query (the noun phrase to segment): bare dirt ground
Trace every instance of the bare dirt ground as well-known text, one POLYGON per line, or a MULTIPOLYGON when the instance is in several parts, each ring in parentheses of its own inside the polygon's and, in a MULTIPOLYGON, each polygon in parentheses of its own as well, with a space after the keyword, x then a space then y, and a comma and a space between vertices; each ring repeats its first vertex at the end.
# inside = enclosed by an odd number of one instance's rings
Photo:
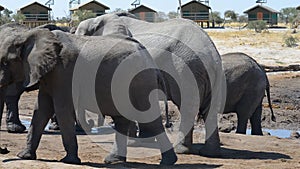
MULTIPOLYGON (((139 158, 129 157, 126 164, 109 165, 103 164, 103 159, 108 153, 107 148, 102 145, 98 144, 87 135, 78 135, 79 151, 79 155, 82 161, 82 165, 71 165, 58 162, 65 154, 59 132, 45 132, 37 152, 38 160, 31 161, 21 160, 15 156, 24 147, 27 133, 19 134, 11 134, 6 132, 4 119, 2 129, 0 132, 0 144, 2 147, 7 146, 11 152, 6 155, 0 155, 0 168, 34 168, 38 169, 43 168, 47 169, 50 168, 226 168, 224 169, 241 168, 300 168, 300 139, 292 138, 281 138, 274 136, 261 136, 241 135, 233 133, 220 133, 222 148, 222 158, 208 158, 197 155, 178 155, 178 161, 175 166, 169 167, 162 167, 158 166, 160 159, 159 155, 153 157, 139 158)), ((270 112, 265 99, 262 119, 264 128, 298 130, 300 129, 300 73, 268 73, 271 86, 271 98, 277 122, 270 122, 270 112)), ((284 48, 280 42, 271 44, 278 47, 278 51, 270 53, 271 47, 262 48, 256 45, 260 39, 256 40, 253 37, 236 34, 235 36, 227 33, 224 40, 221 32, 211 30, 210 34, 221 54, 238 51, 245 52, 256 59, 261 63, 268 65, 287 65, 300 63, 300 48, 284 48), (225 40, 230 41, 235 38, 234 44, 224 44, 225 40), (259 47, 261 53, 256 52, 259 47), (283 61, 279 60, 283 57, 283 61), (252 45, 250 42, 252 38, 252 45), (246 48, 248 50, 241 50, 246 48)), ((22 120, 31 120, 33 106, 37 95, 37 91, 23 94, 20 104, 20 112, 22 120)), ((235 114, 229 114, 227 115, 221 115, 220 123, 231 123, 236 126, 236 118, 235 114)), ((204 135, 201 131, 194 134, 195 148, 198 149, 203 145, 204 139, 204 135)), ((147 149, 141 149, 137 152, 134 148, 130 148, 129 154, 133 154, 143 156, 143 152, 148 151, 147 149)), ((112 146, 109 140, 107 146, 112 146)), ((112 134, 106 136, 112 138, 112 134)))

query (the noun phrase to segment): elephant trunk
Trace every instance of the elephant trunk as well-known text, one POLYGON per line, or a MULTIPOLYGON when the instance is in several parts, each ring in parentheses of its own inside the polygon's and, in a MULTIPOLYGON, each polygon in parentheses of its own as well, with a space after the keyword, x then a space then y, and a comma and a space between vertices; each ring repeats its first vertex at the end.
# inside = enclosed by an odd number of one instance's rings
POLYGON ((273 111, 270 97, 270 84, 268 79, 266 75, 266 90, 267 96, 269 107, 271 111, 271 120, 275 122, 276 122, 276 118, 273 111))

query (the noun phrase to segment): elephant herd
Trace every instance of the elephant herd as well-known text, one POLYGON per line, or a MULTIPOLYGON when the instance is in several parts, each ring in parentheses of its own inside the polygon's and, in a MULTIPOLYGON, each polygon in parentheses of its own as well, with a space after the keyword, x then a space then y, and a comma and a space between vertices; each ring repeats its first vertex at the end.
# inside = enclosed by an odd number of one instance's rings
MULTIPOLYGON (((85 130, 86 121, 83 114, 85 110, 111 117, 114 121, 116 133, 113 148, 104 161, 105 163, 126 162, 127 148, 127 140, 130 127, 137 122, 141 131, 146 132, 149 137, 155 138, 159 146, 162 158, 160 164, 165 165, 172 165, 176 163, 177 159, 176 153, 190 153, 192 149, 193 127, 195 118, 203 118, 205 125, 205 146, 200 150, 199 154, 204 156, 215 157, 221 156, 217 119, 217 113, 223 113, 236 112, 238 117, 237 133, 245 134, 248 120, 250 119, 253 135, 262 135, 261 119, 262 109, 262 101, 266 92, 272 115, 272 120, 275 120, 270 100, 270 86, 265 72, 255 60, 243 53, 231 53, 220 56, 214 44, 207 34, 197 25, 191 21, 183 19, 174 19, 159 23, 150 23, 139 20, 127 13, 113 13, 81 21, 74 34, 59 30, 55 27, 47 26, 29 29, 24 26, 16 24, 4 25, 0 27, 0 85, 3 94, 11 85, 20 84, 22 89, 15 96, 16 106, 21 92, 38 89, 38 97, 28 134, 26 146, 17 156, 23 159, 37 159, 36 152, 44 129, 51 117, 55 114, 59 125, 66 154, 61 161, 67 163, 80 164, 81 160, 78 156, 78 146, 75 129, 75 121, 80 123, 85 130), (176 143, 172 144, 165 132, 158 102, 165 99, 170 100, 179 108, 181 116, 179 130, 176 143)), ((9 95, 2 94, 1 101, 9 102, 9 95)), ((22 125, 17 114, 17 124, 22 125)))

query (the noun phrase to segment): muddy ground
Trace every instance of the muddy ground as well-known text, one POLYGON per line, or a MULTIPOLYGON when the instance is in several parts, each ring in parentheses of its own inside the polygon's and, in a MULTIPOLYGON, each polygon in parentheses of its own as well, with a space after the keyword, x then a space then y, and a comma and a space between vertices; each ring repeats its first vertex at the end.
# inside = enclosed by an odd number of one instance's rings
MULTIPOLYGON (((90 137, 86 135, 78 135, 79 149, 79 155, 82 161, 82 165, 72 165, 60 163, 58 160, 62 158, 65 154, 60 137, 59 132, 46 132, 43 136, 39 148, 37 152, 38 160, 32 161, 20 160, 15 155, 24 147, 27 133, 21 134, 9 134, 5 129, 4 119, 1 133, 1 146, 7 146, 11 152, 6 155, 0 155, 0 168, 101 168, 300 168, 300 139, 293 138, 281 138, 274 136, 258 136, 242 135, 231 133, 221 133, 222 153, 222 158, 208 158, 197 155, 178 155, 178 161, 175 166, 169 167, 159 167, 160 156, 158 155, 152 157, 140 158, 133 158, 137 156, 142 156, 147 149, 142 149, 136 150, 130 146, 129 150, 129 154, 136 156, 128 158, 128 163, 124 164, 109 165, 103 164, 103 158, 107 155, 107 151, 111 145, 113 137, 110 133, 106 136, 111 138, 108 144, 98 144, 90 137)), ((263 128, 299 130, 300 126, 299 106, 300 104, 300 73, 272 73, 268 74, 271 86, 271 97, 277 122, 270 122, 270 110, 265 106, 263 110, 263 128)), ((20 109, 21 119, 26 120, 30 120, 33 106, 37 92, 25 93, 22 97, 20 104, 20 109)), ((201 131, 194 134, 195 148, 200 149, 204 141, 204 135, 201 131)), ((234 114, 229 114, 220 119, 220 125, 228 122, 235 124, 236 118, 234 114)), ((267 105, 266 99, 263 105, 267 105)))

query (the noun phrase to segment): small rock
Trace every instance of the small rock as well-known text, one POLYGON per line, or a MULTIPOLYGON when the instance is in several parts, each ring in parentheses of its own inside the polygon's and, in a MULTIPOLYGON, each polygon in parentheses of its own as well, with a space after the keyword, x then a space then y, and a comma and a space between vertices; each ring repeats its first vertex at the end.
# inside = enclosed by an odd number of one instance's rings
POLYGON ((296 131, 293 131, 290 136, 290 138, 300 139, 298 138, 300 138, 300 134, 296 131))

